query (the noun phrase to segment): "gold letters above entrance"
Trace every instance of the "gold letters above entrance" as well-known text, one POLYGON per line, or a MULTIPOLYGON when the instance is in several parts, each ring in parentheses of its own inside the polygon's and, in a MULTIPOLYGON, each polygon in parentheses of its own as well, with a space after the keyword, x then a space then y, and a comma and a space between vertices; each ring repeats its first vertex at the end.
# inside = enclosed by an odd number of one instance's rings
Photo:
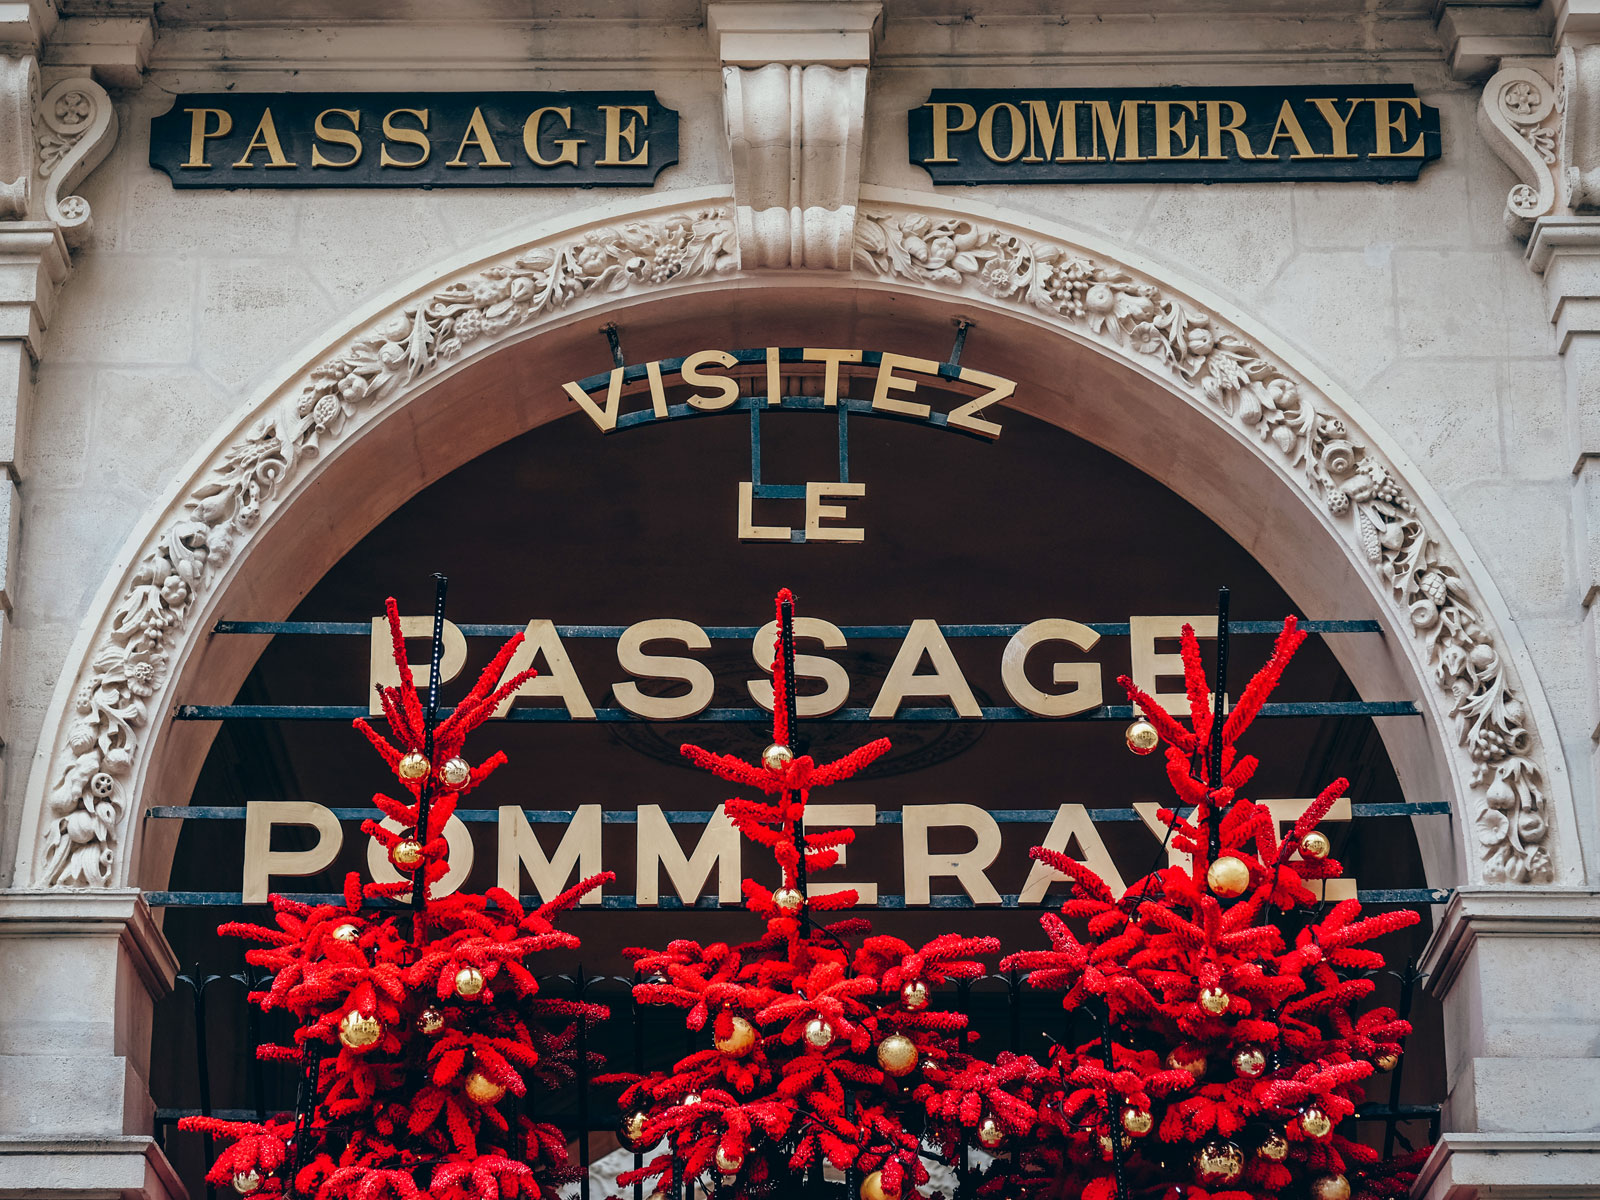
POLYGON ((1278 180, 1387 181, 1415 179, 1424 164, 1442 153, 1438 110, 1422 103, 1410 85, 1117 89, 939 89, 909 115, 909 157, 941 184, 1116 182, 1244 182, 1278 180))
POLYGON ((737 534, 742 541, 862 542, 864 527, 843 523, 851 515, 843 501, 864 498, 866 484, 849 479, 849 419, 851 415, 911 422, 986 440, 998 438, 1002 429, 985 410, 1012 397, 1015 381, 959 364, 967 326, 962 322, 948 362, 903 354, 847 348, 775 347, 736 350, 704 349, 679 358, 616 366, 610 371, 561 385, 566 394, 604 434, 670 420, 736 412, 747 414, 751 427, 749 479, 737 483, 737 534), (837 423, 838 478, 787 484, 762 480, 762 414, 775 412, 826 413, 837 423), (756 501, 803 501, 804 525, 777 524, 767 515, 757 522, 756 501))
POLYGON ((660 106, 652 91, 623 92, 347 93, 219 93, 177 96, 173 108, 152 120, 149 161, 179 188, 414 187, 651 187, 661 169, 678 161, 678 113, 660 106))

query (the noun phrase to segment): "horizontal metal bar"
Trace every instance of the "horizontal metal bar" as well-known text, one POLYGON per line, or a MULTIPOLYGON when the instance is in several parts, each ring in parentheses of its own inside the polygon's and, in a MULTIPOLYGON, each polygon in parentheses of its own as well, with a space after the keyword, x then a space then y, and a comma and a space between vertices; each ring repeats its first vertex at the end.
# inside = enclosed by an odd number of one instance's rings
MULTIPOLYGON (((856 907, 912 911, 949 909, 1000 908, 1044 909, 1046 904, 1022 906, 1016 894, 1003 895, 999 906, 977 904, 965 894, 934 895, 929 904, 908 904, 902 895, 880 894, 877 904, 856 907)), ((253 907, 244 904, 241 892, 154 891, 143 894, 150 907, 186 908, 221 907, 253 907)), ((676 911, 685 909, 743 911, 742 904, 722 905, 715 895, 700 897, 692 903, 685 903, 674 897, 661 897, 659 905, 640 907, 633 895, 607 895, 595 908, 606 911, 650 911, 650 906, 662 911, 676 911)), ((1379 889, 1358 891, 1357 899, 1366 904, 1430 904, 1447 902, 1452 892, 1448 889, 1379 889)), ((285 898, 308 904, 344 904, 343 893, 281 893, 285 898)), ((542 902, 538 897, 522 897, 524 906, 534 907, 542 902)), ((392 905, 369 902, 364 907, 386 908, 392 905)))
MULTIPOLYGON (((1352 817, 1396 817, 1426 815, 1449 815, 1452 809, 1447 801, 1352 803, 1352 817)), ((145 816, 157 819, 219 820, 244 820, 247 810, 242 806, 156 806, 146 810, 145 816)), ((1001 824, 1048 824, 1057 816, 1057 808, 991 809, 988 814, 1001 824)), ((1138 822, 1141 818, 1132 808, 1099 808, 1086 810, 1092 822, 1138 822)), ((523 810, 524 817, 532 824, 566 824, 574 817, 571 810, 523 810)), ((669 824, 702 825, 709 822, 713 810, 676 810, 663 813, 669 824)), ((498 809, 456 809, 455 816, 467 824, 498 822, 498 809)), ((374 808, 335 807, 330 810, 340 821, 356 821, 379 816, 374 808)), ((602 812, 602 824, 637 824, 637 811, 615 810, 602 812)), ((889 826, 902 824, 900 811, 877 812, 875 824, 889 826)))
MULTIPOLYGON (((276 622, 218 620, 213 627, 213 633, 228 634, 371 637, 371 625, 367 622, 297 621, 276 622)), ((1379 633, 1382 627, 1377 620, 1347 620, 1299 621, 1298 628, 1308 633, 1328 634, 1379 633)), ((957 624, 940 624, 940 631, 947 637, 1011 637, 1024 627, 1024 623, 957 624)), ((863 640, 904 638, 909 633, 909 625, 856 625, 839 627, 844 636, 863 640)), ((588 638, 617 639, 629 626, 569 624, 555 626, 561 638, 578 639, 588 638)), ((508 637, 525 630, 525 625, 467 623, 456 626, 465 637, 508 637)), ((1279 633, 1282 621, 1233 621, 1229 623, 1230 635, 1263 635, 1279 633)), ((711 640, 746 640, 755 637, 758 626, 705 626, 704 631, 711 640)), ((1086 623, 1088 628, 1103 636, 1124 637, 1131 635, 1129 622, 1113 623, 1086 623)))
MULTIPOLYGON (((348 721, 370 715, 363 706, 270 705, 178 705, 175 720, 243 720, 348 721)), ((1292 702, 1263 704, 1261 718, 1417 716, 1421 713, 1413 701, 1352 701, 1344 702, 1292 702)), ((1107 705, 1069 717, 1043 717, 1017 707, 986 707, 981 709, 981 720, 1029 722, 1131 721, 1136 713, 1132 705, 1107 705)), ((770 714, 759 708, 710 708, 695 717, 662 722, 666 724, 759 723, 771 720, 770 714)), ((884 723, 940 723, 964 720, 953 708, 905 708, 884 723)), ((574 722, 565 707, 512 708, 502 720, 522 722, 574 722)), ((867 708, 846 708, 818 721, 834 723, 877 723, 867 708)), ((648 721, 620 707, 595 709, 595 720, 604 724, 648 721)), ((454 710, 441 707, 441 717, 454 710)))

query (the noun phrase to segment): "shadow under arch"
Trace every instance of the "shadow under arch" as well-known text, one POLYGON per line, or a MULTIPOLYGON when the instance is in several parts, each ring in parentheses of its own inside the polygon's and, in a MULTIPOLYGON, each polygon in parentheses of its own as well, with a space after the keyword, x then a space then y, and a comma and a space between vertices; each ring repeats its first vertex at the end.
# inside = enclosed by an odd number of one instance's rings
POLYGON ((559 385, 608 366, 601 321, 623 326, 629 362, 675 357, 692 348, 786 345, 858 346, 942 359, 957 315, 977 322, 985 367, 1018 381, 1013 406, 1110 450, 1182 495, 1257 557, 1310 617, 1376 615, 1387 635, 1329 639, 1347 674, 1364 695, 1416 698, 1425 716, 1378 722, 1407 796, 1453 801, 1452 833, 1418 827, 1431 884, 1583 882, 1568 784, 1549 709, 1501 599, 1419 473, 1330 382, 1294 365, 1219 304, 1118 255, 971 203, 867 190, 852 273, 740 272, 725 197, 712 192, 669 194, 648 205, 591 211, 590 219, 431 273, 370 306, 333 339, 306 352, 203 451, 131 539, 96 599, 53 697, 30 776, 15 878, 34 887, 127 886, 166 876, 168 846, 140 846, 144 806, 187 797, 215 730, 168 716, 173 703, 228 703, 260 650, 255 638, 209 636, 216 618, 280 619, 354 542, 418 490, 498 443, 572 410, 559 385))

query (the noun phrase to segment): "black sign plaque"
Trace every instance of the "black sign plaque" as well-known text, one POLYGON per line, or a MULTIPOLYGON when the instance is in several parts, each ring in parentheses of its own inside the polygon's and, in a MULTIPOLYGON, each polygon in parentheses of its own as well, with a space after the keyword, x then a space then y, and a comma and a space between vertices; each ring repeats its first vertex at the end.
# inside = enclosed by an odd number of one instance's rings
POLYGON ((660 105, 652 91, 609 92, 303 93, 215 93, 178 96, 172 109, 151 121, 150 165, 167 173, 175 188, 235 188, 650 187, 662 169, 678 161, 678 113, 660 105))
POLYGON ((1358 85, 1352 86, 1071 89, 938 89, 909 114, 910 161, 925 168, 937 184, 1120 182, 1390 181, 1415 179, 1425 163, 1441 155, 1439 110, 1422 103, 1410 85, 1358 85))

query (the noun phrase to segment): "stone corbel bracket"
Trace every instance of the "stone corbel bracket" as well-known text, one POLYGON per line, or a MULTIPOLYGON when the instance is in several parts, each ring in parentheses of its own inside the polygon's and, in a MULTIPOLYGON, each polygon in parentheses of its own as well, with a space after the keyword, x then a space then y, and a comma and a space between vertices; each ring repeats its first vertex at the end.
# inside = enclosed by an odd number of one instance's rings
POLYGON ((1504 213, 1505 224, 1519 239, 1528 239, 1535 221, 1556 211, 1559 201, 1557 170, 1560 107, 1556 83, 1528 64, 1504 67, 1487 81, 1480 99, 1478 118, 1479 130, 1492 149, 1505 161, 1520 181, 1508 192, 1504 213))
POLYGON ((724 110, 733 179, 735 226, 743 269, 788 268, 849 271, 861 180, 868 67, 882 26, 883 8, 879 0, 779 0, 719 0, 707 6, 706 26, 723 66, 724 110))
POLYGON ((863 147, 867 68, 773 64, 758 68, 724 67, 724 105, 733 170, 737 234, 743 267, 848 270, 851 261, 863 147))
POLYGON ((34 139, 38 155, 38 169, 43 185, 43 217, 58 227, 69 247, 77 248, 85 242, 93 224, 89 203, 71 191, 107 156, 119 131, 115 109, 106 90, 86 75, 62 80, 45 92, 34 112, 34 139))

